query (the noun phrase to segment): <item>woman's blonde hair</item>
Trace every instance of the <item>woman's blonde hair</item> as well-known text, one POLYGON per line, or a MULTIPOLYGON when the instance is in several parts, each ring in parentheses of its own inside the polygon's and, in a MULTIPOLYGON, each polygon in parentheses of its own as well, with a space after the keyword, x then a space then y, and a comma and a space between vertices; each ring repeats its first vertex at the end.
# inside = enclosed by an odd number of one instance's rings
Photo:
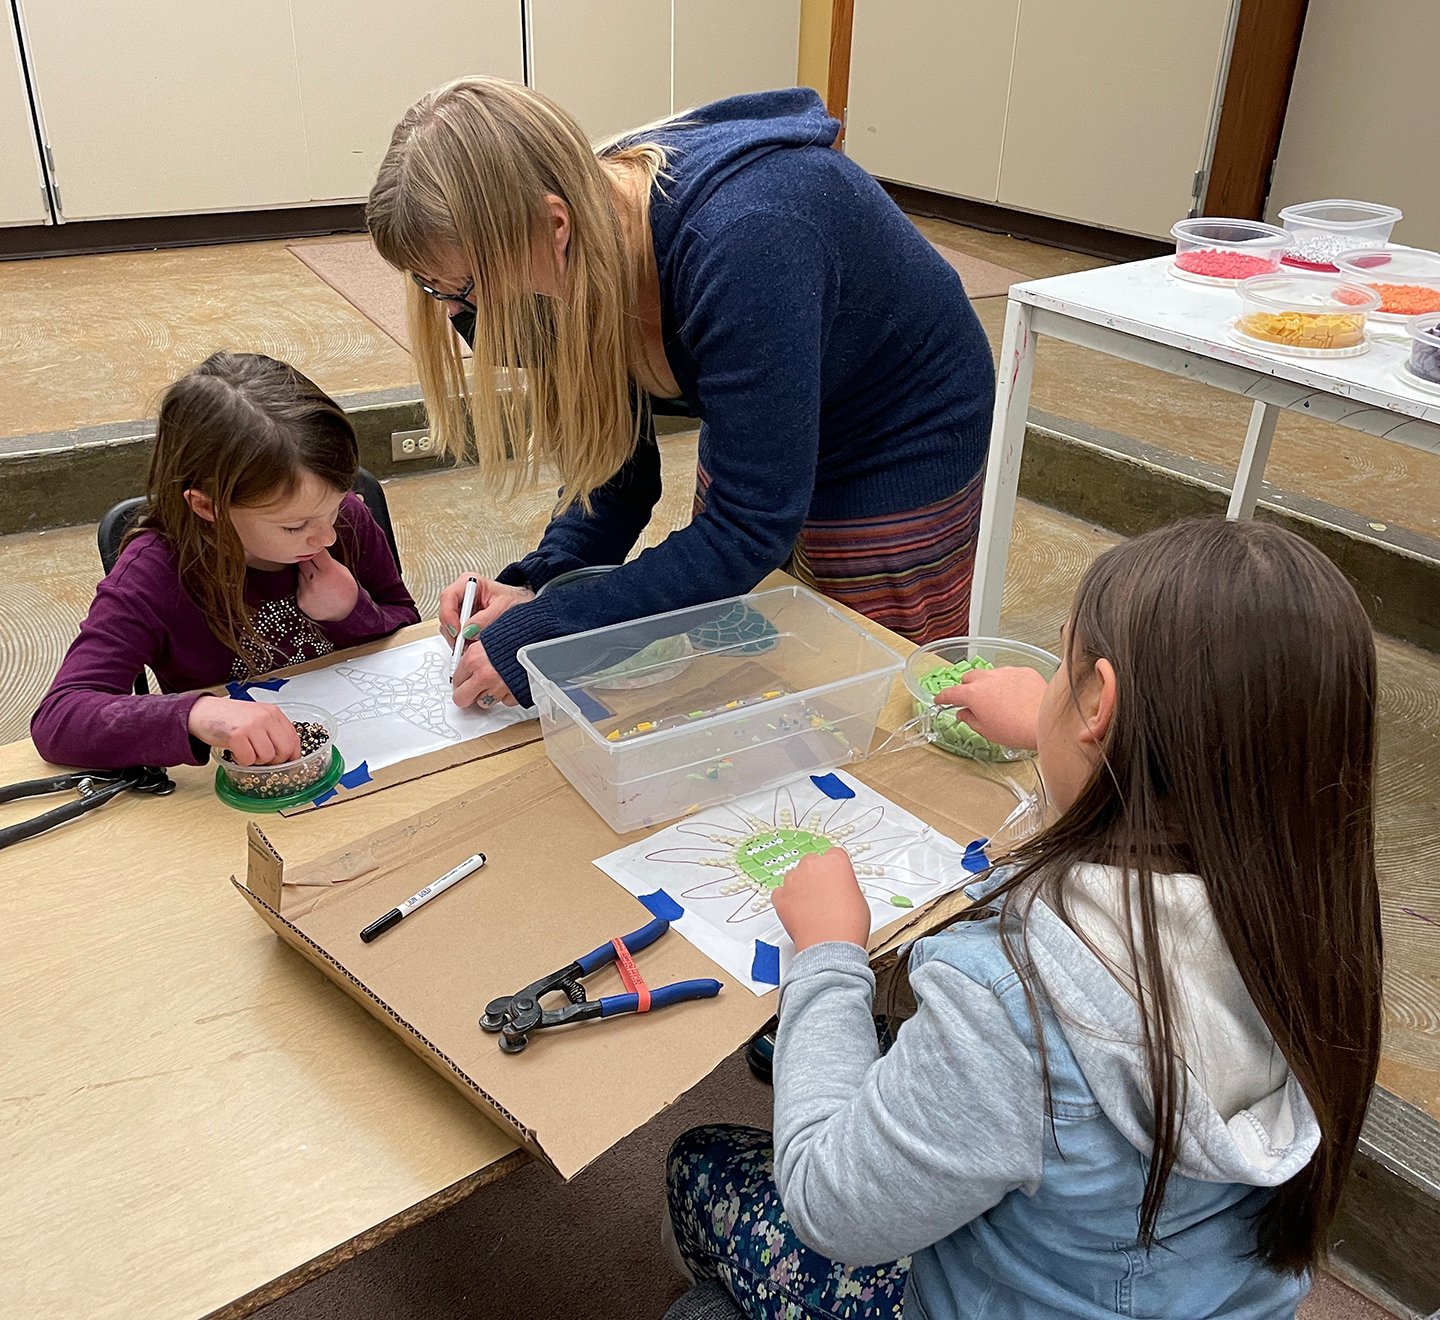
MULTIPOLYGON (((411 286, 407 317, 434 436, 446 453, 468 455, 471 439, 486 474, 509 474, 508 491, 533 483, 546 459, 558 470, 567 502, 589 508, 591 493, 620 470, 637 445, 644 395, 631 381, 646 374, 637 298, 643 261, 651 259, 647 213, 640 240, 627 243, 612 178, 574 119, 543 95, 503 80, 471 75, 430 92, 406 113, 395 130, 368 201, 367 222, 379 253, 394 267, 426 278, 449 251, 462 253, 475 280, 474 380, 467 384, 459 345, 440 303, 411 286), (570 228, 561 300, 534 293, 533 254, 549 251, 548 193, 561 199, 569 210, 570 228)), ((607 162, 621 162, 639 171, 644 199, 666 167, 666 149, 652 141, 599 147, 607 162)))

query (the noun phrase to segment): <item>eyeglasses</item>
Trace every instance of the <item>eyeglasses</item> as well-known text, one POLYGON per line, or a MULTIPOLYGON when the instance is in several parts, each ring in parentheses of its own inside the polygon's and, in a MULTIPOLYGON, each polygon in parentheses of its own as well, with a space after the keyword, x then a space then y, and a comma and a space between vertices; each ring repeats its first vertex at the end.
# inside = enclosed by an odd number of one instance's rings
POLYGON ((476 285, 472 276, 461 289, 455 292, 445 292, 437 289, 418 275, 412 272, 411 277, 416 286, 428 296, 442 303, 455 303, 471 313, 477 312, 476 304, 470 299, 476 285))

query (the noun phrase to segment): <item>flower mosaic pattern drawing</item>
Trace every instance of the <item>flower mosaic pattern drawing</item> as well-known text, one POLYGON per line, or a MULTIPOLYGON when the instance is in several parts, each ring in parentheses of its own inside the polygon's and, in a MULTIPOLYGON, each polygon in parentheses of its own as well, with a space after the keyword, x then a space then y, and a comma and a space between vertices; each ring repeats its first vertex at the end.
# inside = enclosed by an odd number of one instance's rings
POLYGON ((783 971, 788 943, 773 907, 773 892, 802 857, 840 846, 851 856, 858 882, 870 906, 872 933, 933 898, 961 885, 970 875, 965 849, 858 781, 835 772, 823 777, 805 776, 783 786, 705 810, 597 861, 597 866, 658 913, 669 916, 679 932, 758 994, 774 987, 771 971, 783 971))

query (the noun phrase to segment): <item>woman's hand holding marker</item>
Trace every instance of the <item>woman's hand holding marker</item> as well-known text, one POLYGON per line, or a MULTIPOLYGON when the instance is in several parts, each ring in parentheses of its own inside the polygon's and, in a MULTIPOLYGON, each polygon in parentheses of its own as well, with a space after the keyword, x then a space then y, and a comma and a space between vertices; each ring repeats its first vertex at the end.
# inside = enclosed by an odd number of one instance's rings
POLYGON ((774 909, 798 951, 826 942, 845 942, 864 946, 870 934, 871 916, 868 904, 857 881, 849 854, 843 848, 833 847, 823 853, 806 856, 786 874, 782 883, 773 893, 774 909))
POLYGON ((963 711, 962 719, 977 734, 995 743, 1014 748, 1036 749, 1038 744, 1038 719, 1047 681, 1038 671, 1020 665, 988 669, 974 669, 964 674, 959 684, 942 690, 935 697, 936 704, 963 711))
POLYGON ((298 607, 307 617, 318 622, 339 622, 354 612, 358 599, 359 589, 353 574, 325 548, 309 559, 300 561, 297 566, 299 575, 296 597, 298 607))
POLYGON ((230 753, 236 763, 243 766, 280 764, 300 759, 301 749, 299 734, 292 723, 277 706, 255 701, 243 701, 206 694, 199 698, 192 707, 188 719, 188 732, 202 742, 230 753))
POLYGON ((474 574, 463 574, 441 592, 439 608, 439 620, 442 632, 449 640, 454 641, 463 629, 466 641, 473 640, 485 626, 514 605, 534 599, 535 593, 527 588, 511 586, 474 574), (460 615, 466 587, 472 577, 477 583, 475 603, 479 608, 462 622, 460 615))

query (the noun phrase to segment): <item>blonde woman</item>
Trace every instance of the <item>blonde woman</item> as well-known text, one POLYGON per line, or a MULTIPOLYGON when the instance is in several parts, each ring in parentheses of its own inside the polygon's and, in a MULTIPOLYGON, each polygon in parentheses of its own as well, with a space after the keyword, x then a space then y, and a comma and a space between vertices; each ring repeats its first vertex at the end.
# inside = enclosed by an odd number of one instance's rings
POLYGON ((539 93, 494 78, 466 77, 424 96, 399 123, 369 199, 368 226, 384 259, 412 277, 410 316, 421 383, 438 440, 452 453, 474 444, 487 471, 526 483, 548 463, 564 482, 561 506, 535 551, 480 585, 476 614, 460 620, 463 577, 441 595, 441 627, 471 641, 454 679, 458 704, 530 701, 517 650, 528 643, 745 592, 778 567, 916 641, 965 631, 994 378, 989 346, 956 275, 867 174, 831 147, 838 129, 813 92, 795 89, 730 98, 593 149, 571 116, 539 93), (701 417, 696 515, 690 524, 625 564, 661 491, 650 401, 701 417), (608 576, 534 595, 559 573, 593 564, 623 564, 608 576), (474 380, 468 380, 446 314, 473 337, 474 380))

